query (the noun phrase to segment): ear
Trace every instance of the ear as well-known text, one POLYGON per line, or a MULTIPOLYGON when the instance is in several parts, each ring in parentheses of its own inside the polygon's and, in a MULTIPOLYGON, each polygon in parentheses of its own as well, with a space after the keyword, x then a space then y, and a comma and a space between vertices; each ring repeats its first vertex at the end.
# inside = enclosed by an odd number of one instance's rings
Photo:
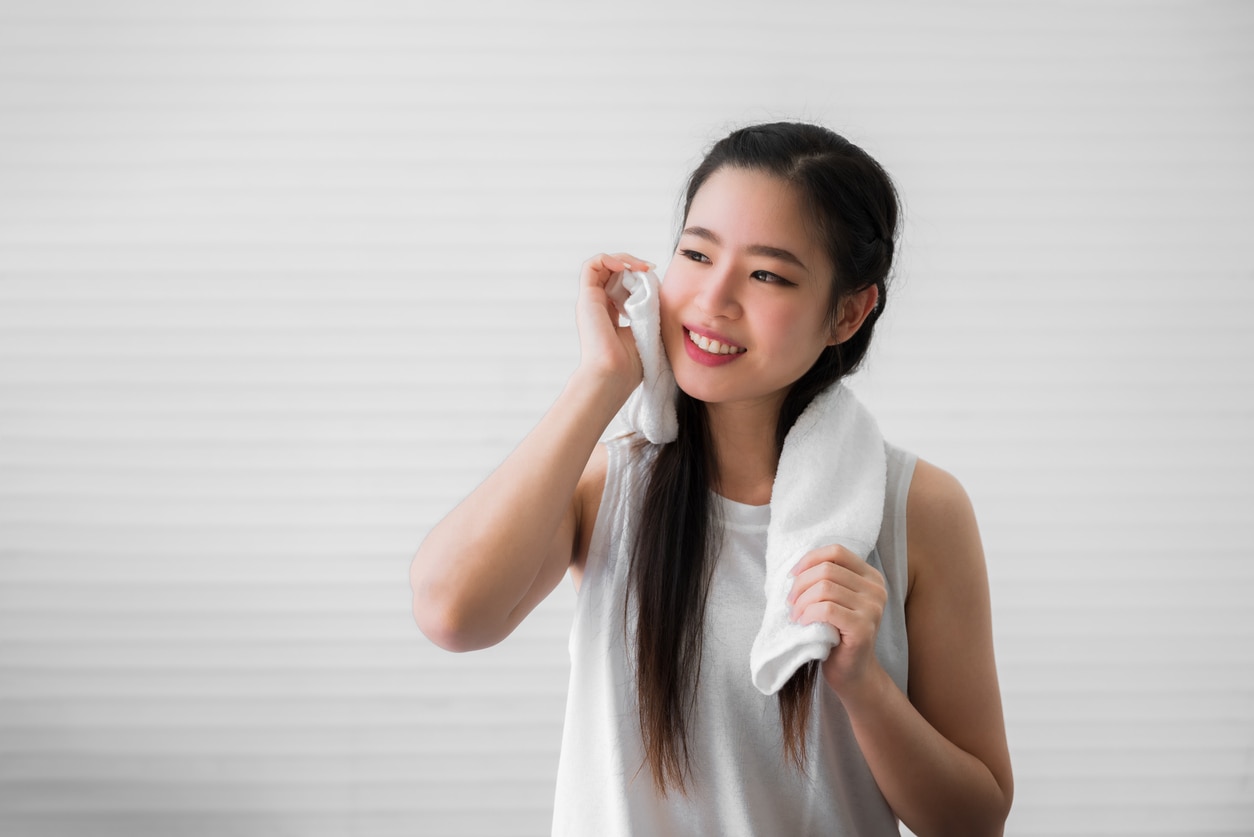
POLYGON ((846 341, 856 334, 875 307, 879 298, 879 288, 873 284, 846 296, 840 301, 837 318, 828 345, 837 345, 846 341))

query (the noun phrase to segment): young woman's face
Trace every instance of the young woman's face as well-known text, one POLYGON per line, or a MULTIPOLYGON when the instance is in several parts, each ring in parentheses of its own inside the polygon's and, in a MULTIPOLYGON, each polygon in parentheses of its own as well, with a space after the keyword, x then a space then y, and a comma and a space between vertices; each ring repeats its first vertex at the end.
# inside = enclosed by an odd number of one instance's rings
POLYGON ((793 187, 770 174, 725 166, 709 177, 693 199, 675 255, 666 272, 660 293, 663 343, 680 388, 693 397, 710 403, 781 402, 789 387, 811 367, 825 347, 835 342, 828 321, 832 267, 826 254, 812 237, 793 187))

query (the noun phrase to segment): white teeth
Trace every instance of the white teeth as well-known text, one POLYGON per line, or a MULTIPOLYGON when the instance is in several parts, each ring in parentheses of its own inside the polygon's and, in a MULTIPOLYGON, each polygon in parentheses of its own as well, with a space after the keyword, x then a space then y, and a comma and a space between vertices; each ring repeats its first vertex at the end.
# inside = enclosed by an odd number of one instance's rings
POLYGON ((723 344, 716 340, 711 340, 694 332, 688 331, 689 340, 704 351, 714 354, 737 354, 745 351, 744 348, 723 344))

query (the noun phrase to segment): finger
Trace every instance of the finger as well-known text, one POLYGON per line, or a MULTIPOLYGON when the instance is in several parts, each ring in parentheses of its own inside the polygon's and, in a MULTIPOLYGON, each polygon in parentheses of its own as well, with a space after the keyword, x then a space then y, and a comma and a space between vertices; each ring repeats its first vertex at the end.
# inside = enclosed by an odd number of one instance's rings
POLYGON ((881 590, 871 587, 867 589, 858 589, 830 580, 824 579, 808 587, 799 593, 791 604, 791 611, 796 614, 810 605, 825 601, 835 603, 853 610, 865 610, 869 612, 882 611, 887 598, 881 590))
POLYGON ((600 253, 586 260, 583 264, 581 270, 581 278, 584 285, 592 287, 605 287, 611 277, 616 273, 627 271, 637 271, 641 272, 654 269, 657 265, 626 253, 612 254, 600 253))
POLYGON ((787 601, 792 604, 800 601, 809 594, 813 598, 811 591, 816 588, 827 589, 824 585, 832 585, 849 590, 856 594, 879 597, 884 589, 883 584, 877 584, 874 579, 864 577, 847 568, 839 567, 832 564, 826 564, 813 568, 795 579, 792 587, 787 597, 787 601))
POLYGON ((656 265, 627 253, 616 253, 613 257, 623 264, 627 269, 641 272, 654 269, 656 265))
POLYGON ((852 551, 838 544, 833 544, 810 550, 793 566, 789 574, 795 577, 816 566, 829 563, 850 568, 860 574, 867 575, 866 568, 870 568, 874 573, 874 568, 852 551))
POLYGON ((796 609, 789 615, 793 622, 802 626, 817 623, 824 623, 830 625, 838 631, 843 642, 850 640, 856 645, 861 644, 860 639, 867 639, 873 642, 883 613, 872 607, 867 607, 860 603, 856 606, 825 600, 820 600, 796 609))
POLYGON ((834 563, 839 565, 852 566, 854 562, 861 560, 857 555, 845 547, 838 544, 832 544, 815 548, 805 553, 790 570, 790 574, 795 576, 813 567, 823 563, 834 563))
POLYGON ((820 601, 795 610, 791 619, 799 625, 807 625, 817 623, 826 623, 837 629, 843 638, 848 634, 870 632, 871 624, 870 618, 855 609, 829 601, 820 601))
POLYGON ((586 260, 583 264, 581 270, 581 277, 585 285, 603 287, 613 274, 628 269, 627 265, 622 260, 608 254, 600 253, 586 260))

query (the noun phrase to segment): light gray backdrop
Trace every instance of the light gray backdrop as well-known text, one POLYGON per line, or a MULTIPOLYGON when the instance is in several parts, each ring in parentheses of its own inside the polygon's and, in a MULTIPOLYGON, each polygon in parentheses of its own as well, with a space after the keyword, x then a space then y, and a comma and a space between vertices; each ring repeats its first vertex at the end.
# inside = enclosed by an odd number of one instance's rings
POLYGON ((748 120, 818 119, 867 147, 897 178, 907 213, 898 279, 869 369, 853 382, 892 439, 957 474, 973 496, 987 545, 1002 684, 1018 789, 1009 835, 1233 835, 1254 833, 1254 487, 1254 5, 1237 2, 690 3, 146 2, 6 2, 0 2, 0 833, 6 835, 543 835, 548 829, 567 671, 568 583, 502 646, 465 657, 439 651, 415 630, 409 613, 408 562, 427 529, 498 462, 541 414, 575 365, 574 288, 579 262, 598 250, 624 249, 666 263, 682 180, 710 141, 748 120))

